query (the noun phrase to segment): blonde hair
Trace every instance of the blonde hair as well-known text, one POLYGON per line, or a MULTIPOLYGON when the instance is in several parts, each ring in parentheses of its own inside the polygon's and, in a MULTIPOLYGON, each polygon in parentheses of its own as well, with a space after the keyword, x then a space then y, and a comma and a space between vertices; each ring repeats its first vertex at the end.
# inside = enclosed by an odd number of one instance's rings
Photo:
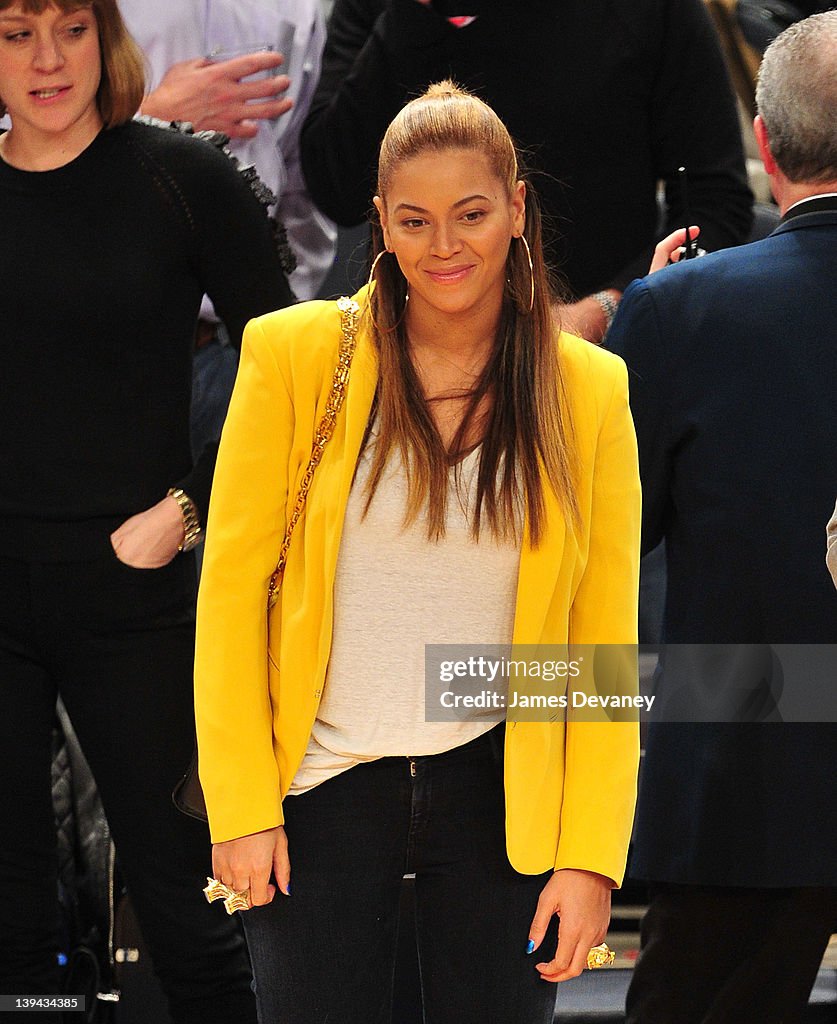
MULTIPOLYGON (((575 490, 575 449, 550 300, 552 288, 542 255, 541 218, 534 190, 527 182, 524 237, 532 257, 532 270, 522 239, 511 239, 506 268, 507 285, 492 353, 469 397, 464 417, 448 449, 444 448, 411 361, 402 317, 408 288, 394 257, 379 260, 370 310, 381 369, 374 411, 378 421, 378 435, 367 489, 368 510, 392 450, 398 450, 408 475, 407 522, 412 522, 426 509, 429 539, 436 540, 444 536, 450 464, 461 456, 481 402, 488 397, 491 403, 482 438, 476 500, 471 519, 472 534, 477 539, 484 519, 496 539, 512 539, 520 537, 520 510, 525 511, 530 543, 536 547, 545 532, 545 480, 552 487, 570 521, 577 522, 578 508, 575 490)), ((506 128, 491 107, 449 81, 442 81, 406 105, 390 124, 381 143, 377 192, 385 204, 394 171, 405 161, 429 151, 472 150, 484 155, 511 200, 520 176, 518 154, 506 128)), ((380 226, 374 225, 374 253, 384 251, 380 226)))
MULTIPOLYGON (((129 121, 139 109, 144 95, 145 81, 142 53, 128 32, 115 0, 91 0, 87 3, 76 0, 21 0, 22 9, 28 14, 40 14, 51 5, 66 14, 82 9, 92 9, 97 22, 102 62, 102 74, 97 96, 97 107, 106 127, 113 127, 129 121)), ((16 0, 0 0, 0 11, 7 10, 16 0)), ((0 116, 6 115, 6 107, 0 97, 0 116)))

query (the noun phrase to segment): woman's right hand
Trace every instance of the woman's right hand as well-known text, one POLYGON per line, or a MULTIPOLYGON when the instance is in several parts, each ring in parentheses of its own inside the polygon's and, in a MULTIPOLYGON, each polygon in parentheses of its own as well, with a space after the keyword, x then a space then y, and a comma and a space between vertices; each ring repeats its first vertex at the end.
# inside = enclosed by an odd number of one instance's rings
POLYGON ((168 564, 177 554, 184 537, 183 515, 177 502, 173 497, 167 496, 150 508, 132 516, 121 524, 110 536, 112 546, 118 560, 132 568, 155 569, 168 564))
POLYGON ((282 826, 213 845, 212 857, 214 878, 238 892, 249 889, 251 906, 260 906, 270 903, 274 898, 277 886, 286 895, 290 895, 290 866, 286 833, 282 826), (271 872, 277 884, 270 883, 271 872))

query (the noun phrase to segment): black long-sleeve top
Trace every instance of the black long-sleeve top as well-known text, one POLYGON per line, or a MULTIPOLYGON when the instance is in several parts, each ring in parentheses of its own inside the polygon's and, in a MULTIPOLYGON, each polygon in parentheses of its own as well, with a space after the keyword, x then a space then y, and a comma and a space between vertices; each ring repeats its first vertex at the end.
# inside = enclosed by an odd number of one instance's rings
POLYGON ((438 12, 412 0, 336 0, 330 23, 321 79, 302 133, 302 164, 310 192, 323 212, 345 226, 362 222, 370 208, 378 146, 386 126, 407 99, 430 83, 448 76, 477 93, 495 109, 529 157, 534 182, 551 223, 550 253, 578 297, 607 286, 620 288, 646 272, 655 239, 686 223, 676 168, 686 166, 690 188, 690 222, 701 225, 701 244, 709 251, 745 241, 750 227, 752 197, 747 185, 737 112, 714 30, 700 0, 514 0, 470 0, 449 13, 478 15, 466 28, 455 28, 438 12), (666 218, 658 233, 657 180, 666 181, 666 218))
POLYGON ((25 172, 0 161, 0 279, 3 283, 0 328, 0 554, 47 560, 84 558, 101 549, 111 531, 124 519, 158 502, 172 486, 182 486, 205 516, 217 446, 209 446, 194 466, 190 452, 189 417, 194 330, 203 294, 209 295, 237 345, 247 319, 292 302, 263 209, 230 161, 209 143, 134 122, 101 132, 86 150, 66 166, 46 172, 25 172))

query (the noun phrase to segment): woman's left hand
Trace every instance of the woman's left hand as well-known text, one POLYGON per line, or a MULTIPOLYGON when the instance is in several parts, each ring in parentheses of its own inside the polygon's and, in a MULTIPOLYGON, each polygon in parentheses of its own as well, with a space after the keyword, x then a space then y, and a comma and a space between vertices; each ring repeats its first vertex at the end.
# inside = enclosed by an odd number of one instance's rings
POLYGON ((560 982, 580 975, 586 966, 587 956, 590 949, 604 940, 610 919, 612 880, 595 872, 573 869, 560 869, 555 872, 542 891, 529 934, 535 950, 540 946, 552 917, 555 913, 560 917, 558 945, 555 957, 550 962, 538 962, 534 967, 545 981, 560 982))
POLYGON ((159 568, 169 563, 176 555, 185 535, 183 517, 179 506, 173 497, 167 496, 152 507, 127 519, 110 536, 112 546, 118 560, 134 568, 159 568))

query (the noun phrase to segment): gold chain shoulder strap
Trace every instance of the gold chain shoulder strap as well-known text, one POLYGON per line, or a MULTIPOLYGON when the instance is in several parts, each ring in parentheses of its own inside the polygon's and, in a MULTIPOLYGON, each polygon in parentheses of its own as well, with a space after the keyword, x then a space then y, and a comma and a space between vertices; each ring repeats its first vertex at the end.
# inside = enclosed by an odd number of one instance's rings
POLYGON ((268 608, 273 607, 277 601, 293 532, 304 510, 308 493, 315 471, 321 460, 326 446, 333 433, 338 415, 344 401, 355 347, 360 308, 357 302, 347 296, 337 300, 337 306, 341 316, 341 340, 339 354, 325 411, 316 429, 310 459, 300 485, 295 504, 287 525, 276 568, 270 579, 268 589, 268 608))

